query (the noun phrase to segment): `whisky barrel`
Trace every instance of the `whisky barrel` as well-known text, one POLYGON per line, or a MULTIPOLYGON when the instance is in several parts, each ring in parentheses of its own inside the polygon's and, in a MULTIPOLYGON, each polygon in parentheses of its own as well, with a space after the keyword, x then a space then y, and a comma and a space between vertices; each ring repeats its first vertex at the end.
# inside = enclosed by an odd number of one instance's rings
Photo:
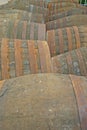
POLYGON ((48 14, 50 15, 48 16, 54 15, 59 13, 64 12, 73 8, 77 8, 76 5, 75 7, 71 7, 59 8, 55 10, 50 10, 48 14))
POLYGON ((42 73, 51 72, 51 62, 49 49, 48 45, 46 41, 36 41, 30 40, 24 41, 26 40, 20 40, 16 39, 14 40, 6 39, 2 39, 1 43, 0 44, 0 80, 5 79, 11 78, 28 74, 42 73))
POLYGON ((29 11, 30 12, 37 13, 35 12, 40 13, 46 15, 48 14, 48 9, 47 8, 43 8, 39 6, 31 5, 28 6, 27 5, 25 10, 29 11))
POLYGON ((7 37, 7 38, 18 39, 24 39, 22 40, 26 39, 30 40, 28 39, 35 40, 45 40, 45 36, 46 30, 45 24, 35 23, 31 23, 27 21, 15 20, 11 20, 7 21, 5 20, 1 23, 0 24, 0 38, 7 37))
POLYGON ((73 50, 77 48, 79 48, 85 46, 87 47, 87 26, 77 26, 79 27, 75 26, 71 26, 73 27, 68 27, 60 29, 55 30, 51 30, 47 31, 47 40, 49 47, 51 55, 52 56, 53 56, 63 53, 73 50))
POLYGON ((13 9, 10 9, 6 10, 0 10, 0 23, 2 18, 2 20, 5 19, 5 20, 9 19, 7 20, 12 19, 10 20, 14 19, 15 21, 15 19, 22 20, 26 20, 30 22, 43 23, 45 23, 45 16, 44 18, 43 14, 33 13, 25 11, 13 9))
POLYGON ((83 15, 78 15, 80 16, 76 15, 73 15, 65 17, 52 21, 46 23, 46 27, 48 31, 49 30, 61 28, 65 27, 74 26, 74 25, 77 26, 82 25, 86 25, 87 23, 87 15, 85 14, 83 15))
MULTIPOLYGON (((66 17, 71 15, 75 15, 79 14, 77 15, 82 14, 87 14, 87 8, 83 8, 77 7, 79 8, 70 8, 69 10, 65 10, 65 11, 60 13, 56 13, 52 15, 49 15, 47 19, 47 21, 51 21, 61 18, 66 17)), ((78 17, 79 17, 79 16, 78 15, 78 17)))
POLYGON ((70 7, 75 7, 76 5, 76 4, 68 1, 68 2, 61 1, 59 2, 50 2, 48 3, 48 7, 49 11, 50 11, 54 10, 52 11, 59 9, 60 8, 64 8, 69 6, 70 7))
POLYGON ((16 3, 14 2, 24 4, 26 4, 26 6, 30 4, 32 4, 36 6, 45 7, 47 7, 47 1, 45 0, 22 0, 22 3, 21 2, 21 0, 15 0, 17 1, 13 0, 8 2, 11 3, 16 3))
POLYGON ((60 8, 52 10, 49 11, 49 17, 51 15, 55 15, 62 12, 68 11, 74 8, 76 8, 87 9, 87 8, 78 4, 74 4, 74 6, 69 6, 71 7, 67 6, 63 8, 60 8))
POLYGON ((83 48, 76 49, 66 53, 56 56, 52 58, 53 71, 57 73, 68 74, 82 75, 85 76, 83 75, 87 76, 87 47, 81 47, 83 48))
POLYGON ((28 4, 24 2, 18 1, 16 1, 10 4, 9 3, 5 5, 0 6, 0 9, 4 9, 2 8, 7 9, 18 9, 28 11, 34 13, 41 13, 42 15, 42 12, 45 16, 48 12, 48 9, 44 7, 38 6, 32 4, 28 4))
POLYGON ((35 75, 29 75, 12 79, 0 82, 0 129, 3 130, 47 130, 51 129, 56 130, 87 130, 87 81, 86 77, 77 76, 71 75, 49 74, 37 74, 35 75))

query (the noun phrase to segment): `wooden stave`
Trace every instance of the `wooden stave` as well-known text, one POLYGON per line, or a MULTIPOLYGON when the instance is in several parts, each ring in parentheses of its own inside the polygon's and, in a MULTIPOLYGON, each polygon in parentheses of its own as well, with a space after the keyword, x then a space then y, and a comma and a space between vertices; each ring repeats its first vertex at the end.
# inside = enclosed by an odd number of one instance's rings
POLYGON ((49 11, 54 11, 55 9, 55 11, 61 8, 72 7, 76 6, 76 4, 72 2, 58 2, 60 3, 56 2, 58 3, 52 2, 54 3, 50 2, 49 1, 48 6, 49 11))
POLYGON ((0 29, 1 27, 0 33, 0 37, 2 38, 4 37, 14 39, 20 39, 25 40, 23 39, 30 40, 45 40, 46 38, 46 29, 45 24, 37 23, 32 22, 32 23, 27 21, 15 20, 4 20, 4 21, 0 23, 0 29), (25 35, 23 38, 22 35, 25 31, 25 35))
POLYGON ((40 6, 36 6, 32 4, 27 5, 29 4, 24 4, 21 2, 22 3, 18 2, 19 3, 16 3, 12 5, 13 4, 9 5, 11 4, 5 5, 0 6, 1 11, 3 8, 8 9, 18 9, 30 12, 34 13, 38 12, 36 13, 40 13, 46 15, 48 13, 48 9, 40 6))
POLYGON ((47 31, 47 40, 49 47, 51 55, 51 57, 67 52, 81 47, 87 46, 87 26, 74 26, 70 27, 67 27, 60 29, 47 31))
POLYGON ((10 20, 12 20, 10 19, 15 20, 19 20, 24 21, 22 20, 26 21, 40 23, 45 23, 45 17, 47 17, 42 15, 44 14, 33 13, 25 11, 17 10, 13 9, 15 10, 10 9, 12 10, 1 10, 0 13, 0 23, 2 18, 2 20, 10 20))
POLYGON ((25 11, 18 11, 20 10, 16 11, 17 10, 13 11, 11 9, 11 13, 9 12, 5 12, 1 13, 0 11, 0 22, 2 18, 2 20, 17 20, 26 21, 38 23, 45 23, 45 16, 42 15, 44 14, 33 13, 29 13, 25 11))
POLYGON ((71 7, 59 8, 55 10, 50 10, 49 12, 49 16, 59 14, 57 13, 61 13, 67 11, 68 11, 74 8, 86 9, 87 11, 87 8, 84 6, 82 6, 78 4, 73 4, 73 6, 71 7))
POLYGON ((23 0, 25 1, 22 0, 22 3, 21 2, 20 0, 13 0, 11 1, 12 0, 8 1, 9 2, 3 5, 0 5, 0 7, 9 7, 7 8, 12 7, 14 7, 16 3, 17 4, 21 4, 23 5, 21 6, 26 5, 28 5, 33 4, 33 5, 42 7, 46 8, 47 6, 47 2, 43 0, 40 0, 39 2, 36 0, 27 0, 29 1, 23 0))
POLYGON ((65 53, 51 58, 53 67, 53 72, 57 73, 66 74, 74 74, 78 76, 80 75, 83 76, 87 76, 87 47, 83 47, 81 48, 80 48, 73 50, 69 52, 67 52, 65 53))
POLYGON ((66 11, 59 13, 57 13, 53 15, 49 15, 47 19, 47 21, 52 21, 57 19, 60 18, 66 17, 72 15, 79 14, 77 15, 82 14, 87 14, 87 8, 81 8, 77 7, 79 8, 72 8, 66 11))
POLYGON ((52 72, 52 68, 50 54, 48 45, 46 41, 39 41, 29 40, 9 39, 4 38, 4 39, 1 40, 0 47, 0 80, 5 79, 13 78, 15 77, 22 76, 27 74, 46 73, 50 73, 52 72))
POLYGON ((73 26, 76 25, 74 26, 85 25, 87 24, 87 17, 86 19, 87 15, 79 15, 79 18, 78 15, 72 15, 70 16, 65 17, 52 21, 46 23, 46 29, 49 30, 61 28, 73 26))

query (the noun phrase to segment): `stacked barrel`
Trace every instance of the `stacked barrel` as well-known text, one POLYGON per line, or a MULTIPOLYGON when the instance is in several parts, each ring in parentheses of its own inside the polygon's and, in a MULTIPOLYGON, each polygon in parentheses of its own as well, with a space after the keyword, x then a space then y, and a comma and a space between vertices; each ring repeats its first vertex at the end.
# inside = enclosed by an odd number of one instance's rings
POLYGON ((0 51, 0 57, 1 61, 0 66, 1 70, 0 75, 0 79, 4 79, 11 78, 18 76, 21 76, 27 74, 37 73, 41 73, 52 72, 51 61, 50 57, 50 53, 48 45, 46 41, 46 29, 45 20, 47 13, 48 15, 48 10, 46 7, 46 2, 44 1, 36 2, 38 1, 25 0, 21 2, 21 0, 11 0, 13 1, 9 1, 8 4, 4 5, 5 6, 5 10, 2 5, 1 7, 0 14, 1 21, 0 19, 0 51))
POLYGON ((86 76, 87 74, 87 53, 86 55, 87 49, 87 27, 87 8, 82 6, 77 3, 77 1, 70 1, 66 0, 59 2, 55 0, 48 3, 48 6, 49 12, 46 24, 47 36, 47 40, 49 47, 52 59, 53 71, 54 72, 65 74, 73 74, 86 76))
POLYGON ((8 3, 0 6, 0 130, 87 130, 87 8, 79 5, 78 0, 9 0, 8 3))

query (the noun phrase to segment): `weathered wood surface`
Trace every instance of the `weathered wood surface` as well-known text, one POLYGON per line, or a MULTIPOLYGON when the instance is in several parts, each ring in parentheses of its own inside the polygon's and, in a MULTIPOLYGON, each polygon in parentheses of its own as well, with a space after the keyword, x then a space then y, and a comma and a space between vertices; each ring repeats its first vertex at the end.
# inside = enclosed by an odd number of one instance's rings
POLYGON ((65 11, 60 13, 56 13, 52 15, 48 15, 47 20, 47 21, 51 21, 55 20, 59 18, 67 17, 67 16, 79 14, 77 15, 86 14, 87 14, 87 8, 77 7, 79 8, 70 8, 69 10, 65 10, 65 11))
POLYGON ((75 130, 86 130, 87 128, 87 113, 86 109, 87 103, 87 79, 84 77, 74 76, 70 75, 50 74, 37 74, 35 75, 30 75, 9 80, 3 81, 0 82, 0 129, 3 130, 47 130, 51 129, 56 130, 65 130, 63 129, 70 130, 68 129, 75 130))
POLYGON ((43 40, 47 39, 45 37, 46 33, 46 29, 45 24, 35 23, 31 23, 27 21, 15 20, 4 20, 4 21, 0 23, 0 38, 6 37, 8 38, 17 39, 21 39, 26 40, 24 39, 33 40, 43 40))
POLYGON ((62 2, 49 2, 47 6, 48 6, 49 11, 55 11, 59 9, 59 8, 72 7, 76 6, 76 4, 72 2, 67 1, 69 2, 60 1, 62 2))
POLYGON ((42 7, 37 5, 32 4, 28 4, 26 1, 22 1, 22 2, 19 0, 11 3, 9 3, 5 5, 0 6, 0 9, 4 9, 2 8, 7 9, 18 9, 28 11, 34 13, 41 13, 42 15, 42 12, 45 16, 48 12, 48 9, 46 7, 42 7))
POLYGON ((65 27, 74 26, 75 25, 76 26, 83 25, 87 25, 87 15, 85 14, 83 15, 78 15, 80 16, 76 15, 73 15, 65 17, 55 20, 51 21, 46 23, 46 29, 49 30, 61 28, 65 27))
POLYGON ((59 8, 55 10, 50 10, 49 12, 49 16, 58 14, 59 13, 63 12, 68 11, 74 8, 87 9, 85 6, 82 6, 78 4, 74 4, 74 6, 69 6, 71 7, 67 6, 69 7, 59 8))
MULTIPOLYGON (((36 6, 47 7, 47 2, 43 0, 21 0, 23 1, 19 0, 8 0, 8 2, 5 2, 4 6, 11 7, 15 6, 16 4, 20 5, 19 4, 23 6, 26 6, 32 4, 36 6)), ((4 2, 3 1, 3 3, 4 3, 4 2)))
POLYGON ((87 26, 77 26, 79 27, 75 26, 71 26, 73 27, 68 27, 60 29, 47 31, 47 40, 49 47, 51 55, 52 56, 53 56, 63 53, 73 50, 77 48, 83 47, 86 46, 87 48, 87 26))
POLYGON ((17 20, 15 19, 22 20, 26 20, 30 22, 43 23, 45 23, 46 19, 45 21, 46 17, 45 19, 46 16, 42 15, 44 14, 33 13, 25 11, 13 9, 9 9, 5 10, 0 10, 0 23, 2 19, 2 21, 7 20, 17 20))
POLYGON ((5 39, 2 39, 2 41, 0 41, 0 80, 2 79, 6 79, 15 77, 24 75, 34 73, 32 74, 41 73, 47 73, 52 72, 51 61, 49 49, 48 45, 46 41, 36 41, 30 40, 30 41, 14 39, 16 40, 5 39))
POLYGON ((52 58, 53 71, 57 73, 67 74, 71 74, 80 75, 85 76, 83 75, 87 76, 87 47, 84 47, 77 49, 63 54, 56 56, 52 58))

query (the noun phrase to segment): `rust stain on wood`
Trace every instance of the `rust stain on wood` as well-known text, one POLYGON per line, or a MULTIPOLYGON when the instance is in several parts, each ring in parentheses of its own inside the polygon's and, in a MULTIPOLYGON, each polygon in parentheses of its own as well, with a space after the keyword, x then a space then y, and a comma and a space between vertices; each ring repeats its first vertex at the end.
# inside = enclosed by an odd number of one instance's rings
POLYGON ((75 77, 77 76, 70 75, 70 76, 72 83, 75 93, 78 107, 80 119, 81 127, 82 130, 87 130, 87 98, 86 98, 84 93, 83 88, 85 84, 85 80, 83 83, 83 79, 82 81, 80 77, 75 77))
POLYGON ((9 75, 9 66, 8 53, 8 39, 2 39, 1 50, 1 61, 2 75, 2 79, 6 79, 7 77, 7 80, 10 76, 9 75))
POLYGON ((73 27, 75 34, 76 41, 77 47, 78 49, 81 45, 80 40, 79 31, 77 26, 73 26, 73 27))
POLYGON ((72 41, 72 37, 71 33, 70 28, 67 27, 66 29, 68 41, 68 45, 69 51, 71 51, 73 47, 72 48, 73 44, 72 41))
POLYGON ((15 56, 16 70, 16 76, 20 76, 23 75, 22 64, 22 51, 21 44, 22 44, 21 40, 15 40, 14 42, 15 52, 15 56))

